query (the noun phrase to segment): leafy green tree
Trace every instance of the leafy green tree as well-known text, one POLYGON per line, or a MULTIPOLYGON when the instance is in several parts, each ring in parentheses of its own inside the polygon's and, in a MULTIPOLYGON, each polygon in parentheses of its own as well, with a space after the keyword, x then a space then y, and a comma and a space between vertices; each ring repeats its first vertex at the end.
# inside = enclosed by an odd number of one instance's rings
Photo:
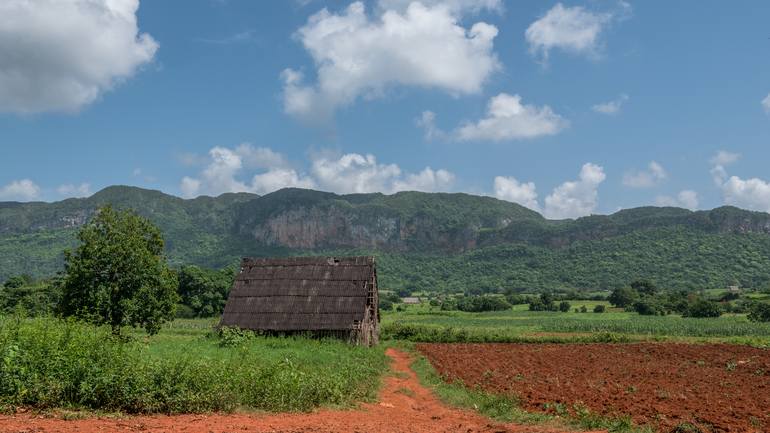
POLYGON ((119 335, 123 326, 144 327, 148 334, 157 334, 163 322, 174 319, 175 306, 178 300, 176 274, 168 268, 163 252, 164 243, 159 229, 147 220, 130 211, 119 211, 107 206, 100 209, 92 221, 83 227, 78 234, 79 245, 74 252, 65 252, 65 275, 62 288, 61 312, 67 316, 74 316, 100 324, 109 324, 114 334, 119 335))
POLYGON ((559 310, 562 312, 569 312, 569 311, 571 307, 570 303, 567 301, 561 301, 561 302, 559 305, 559 310))
POLYGON ((547 293, 541 293, 539 297, 531 299, 529 305, 529 311, 558 311, 559 307, 555 304, 553 296, 551 293, 545 292, 547 293))
POLYGON ((721 316, 723 309, 718 303, 702 299, 694 301, 683 315, 683 317, 706 318, 713 318, 721 316))
POLYGON ((639 293, 634 289, 630 287, 623 287, 613 290, 613 291, 608 298, 608 300, 612 305, 616 307, 625 308, 632 305, 639 297, 639 293))
POLYGON ((748 319, 755 322, 770 322, 770 304, 764 303, 756 302, 749 308, 749 312, 748 319))
POLYGON ((654 283, 648 280, 637 280, 630 283, 630 287, 638 293, 643 296, 654 296, 658 290, 654 283))
POLYGON ((648 296, 636 301, 632 305, 632 309, 641 315, 665 315, 666 311, 662 304, 658 300, 653 297, 648 296))
POLYGON ((235 274, 234 268, 228 267, 218 271, 198 267, 193 265, 181 267, 178 276, 179 283, 178 292, 181 297, 182 304, 190 307, 196 317, 210 317, 222 314, 235 274))
POLYGON ((607 310, 606 309, 605 305, 601 304, 599 304, 595 306, 593 310, 594 313, 603 313, 607 310))

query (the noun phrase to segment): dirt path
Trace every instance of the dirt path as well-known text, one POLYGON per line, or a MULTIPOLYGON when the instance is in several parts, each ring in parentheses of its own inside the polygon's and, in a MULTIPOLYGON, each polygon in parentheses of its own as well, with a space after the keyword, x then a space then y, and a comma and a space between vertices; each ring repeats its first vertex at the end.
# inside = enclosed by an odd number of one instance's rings
POLYGON ((247 432, 365 432, 369 433, 386 432, 390 433, 409 432, 498 432, 525 433, 556 432, 547 428, 495 423, 473 412, 446 407, 426 388, 420 385, 414 372, 409 368, 410 362, 408 355, 398 350, 388 349, 386 353, 393 359, 392 368, 396 374, 387 376, 377 403, 362 404, 360 409, 344 411, 338 410, 323 410, 306 414, 285 414, 265 415, 231 414, 190 415, 165 416, 161 415, 129 417, 120 419, 96 418, 66 421, 61 419, 20 415, 12 416, 0 416, 0 432, 26 433, 71 432, 85 433, 104 432, 168 432, 201 433, 247 432))

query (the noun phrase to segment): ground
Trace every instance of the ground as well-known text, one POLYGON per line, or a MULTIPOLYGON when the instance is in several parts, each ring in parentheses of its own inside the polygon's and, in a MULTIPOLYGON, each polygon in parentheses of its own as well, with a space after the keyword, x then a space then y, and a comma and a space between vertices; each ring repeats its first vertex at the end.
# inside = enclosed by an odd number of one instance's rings
POLYGON ((223 432, 347 432, 390 433, 413 432, 443 432, 558 433, 555 429, 539 426, 523 426, 493 422, 473 412, 448 407, 437 400, 431 391, 420 384, 415 374, 409 367, 411 360, 408 354, 395 349, 388 349, 387 354, 392 360, 392 373, 386 377, 377 402, 364 404, 357 410, 324 410, 303 414, 219 414, 166 416, 160 415, 117 418, 93 418, 70 420, 48 416, 19 414, 11 416, 0 416, 0 433, 41 433, 60 432, 64 433, 127 432, 135 431, 152 432, 218 433, 223 432))
POLYGON ((515 397, 525 409, 537 411, 572 412, 586 408, 592 412, 611 417, 630 415, 637 424, 648 425, 660 432, 683 431, 724 432, 770 432, 770 350, 738 345, 713 344, 636 343, 632 344, 420 344, 416 347, 428 358, 439 373, 448 381, 460 380, 467 386, 480 388, 487 392, 515 397), (689 424, 701 430, 675 430, 689 424))

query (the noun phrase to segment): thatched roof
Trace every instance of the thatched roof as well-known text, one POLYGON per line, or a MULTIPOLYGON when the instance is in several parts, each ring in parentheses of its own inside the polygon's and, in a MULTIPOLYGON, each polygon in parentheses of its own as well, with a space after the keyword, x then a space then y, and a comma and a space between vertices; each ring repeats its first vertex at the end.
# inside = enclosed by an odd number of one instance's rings
POLYGON ((367 299, 367 282, 371 282, 375 271, 373 257, 302 257, 297 258, 263 259, 243 259, 241 273, 236 278, 223 313, 221 324, 225 326, 236 326, 246 329, 281 331, 322 330, 350 330, 353 322, 363 320, 367 299))

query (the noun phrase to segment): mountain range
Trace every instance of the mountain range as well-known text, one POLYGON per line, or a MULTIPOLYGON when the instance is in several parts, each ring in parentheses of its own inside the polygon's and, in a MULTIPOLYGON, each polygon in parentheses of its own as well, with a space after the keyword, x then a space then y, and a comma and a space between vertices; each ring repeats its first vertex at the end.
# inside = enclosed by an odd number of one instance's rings
POLYGON ((521 290, 614 288, 643 277, 669 289, 695 289, 723 287, 729 285, 764 288, 770 286, 770 214, 725 206, 703 212, 670 207, 644 207, 622 210, 611 215, 594 215, 572 220, 549 220, 523 206, 489 197, 457 193, 336 194, 302 189, 284 189, 262 196, 246 193, 232 193, 186 200, 157 191, 125 186, 110 186, 87 198, 74 198, 52 203, 34 202, 28 203, 0 202, 0 282, 15 274, 27 273, 37 277, 50 276, 63 269, 63 251, 76 245, 76 232, 102 205, 111 204, 117 208, 132 209, 154 222, 163 230, 168 258, 172 265, 195 264, 208 267, 221 267, 236 262, 241 256, 273 256, 305 254, 375 254, 378 260, 380 285, 387 288, 438 291, 505 288, 521 290))

